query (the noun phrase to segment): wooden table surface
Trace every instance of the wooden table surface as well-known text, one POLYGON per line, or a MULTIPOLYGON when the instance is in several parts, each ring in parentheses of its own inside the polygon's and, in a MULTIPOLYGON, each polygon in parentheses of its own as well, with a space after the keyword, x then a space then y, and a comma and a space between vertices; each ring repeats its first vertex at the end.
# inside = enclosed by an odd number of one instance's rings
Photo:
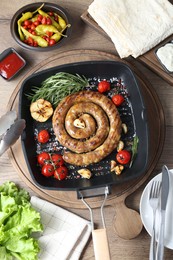
MULTIPOLYGON (((0 52, 3 52, 6 48, 11 47, 15 48, 27 61, 27 65, 23 71, 15 78, 8 82, 0 77, 0 117, 6 112, 9 99, 15 88, 22 77, 32 68, 45 59, 55 54, 71 50, 86 49, 96 50, 108 52, 112 54, 117 54, 113 43, 87 25, 81 20, 80 16, 85 11, 92 0, 68 0, 50 1, 56 3, 57 3, 66 9, 71 14, 73 21, 73 30, 70 41, 65 45, 59 49, 50 52, 38 53, 24 50, 19 47, 13 39, 10 32, 10 21, 14 13, 22 6, 28 4, 33 1, 25 0, 12 1, 8 0, 0 0, 0 29, 1 33, 0 48, 0 52)), ((173 169, 173 86, 170 85, 158 76, 149 70, 137 61, 129 58, 129 62, 135 65, 150 82, 155 90, 162 104, 164 110, 166 122, 166 136, 162 154, 152 174, 146 182, 134 193, 128 197, 126 202, 127 206, 136 210, 139 211, 139 205, 141 194, 148 181, 154 176, 160 172, 163 164, 166 164, 169 168, 173 169)), ((138 237, 130 240, 125 240, 118 237, 112 227, 112 221, 115 214, 113 207, 105 207, 105 218, 111 255, 111 259, 122 260, 131 260, 148 259, 149 251, 150 237, 144 228, 138 237)), ((20 178, 8 158, 8 154, 6 151, 0 158, 0 184, 8 180, 14 181, 19 186, 29 191, 31 195, 36 195, 20 178)), ((90 239, 82 255, 81 259, 94 259, 94 256, 92 240, 90 239)), ((90 219, 88 210, 82 209, 70 209, 69 210, 85 218, 90 219)), ((101 227, 100 209, 94 209, 94 221, 97 227, 101 227)), ((165 259, 173 259, 173 251, 169 249, 165 249, 165 259)))

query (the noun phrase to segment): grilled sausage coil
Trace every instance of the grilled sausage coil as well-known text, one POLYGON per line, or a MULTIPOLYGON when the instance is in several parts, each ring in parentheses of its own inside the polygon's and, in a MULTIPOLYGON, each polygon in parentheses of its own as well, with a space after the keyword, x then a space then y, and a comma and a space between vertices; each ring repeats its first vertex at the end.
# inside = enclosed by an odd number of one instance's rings
POLYGON ((65 161, 71 164, 82 166, 98 162, 104 158, 112 152, 116 147, 119 141, 121 134, 121 122, 119 114, 115 106, 110 99, 103 95, 97 92, 86 90, 68 96, 63 99, 59 104, 55 110, 53 117, 53 128, 56 136, 61 145, 69 149, 71 151, 64 151, 63 157, 65 161), (84 127, 80 128, 76 127, 74 123, 76 119, 80 119, 84 123, 84 127))

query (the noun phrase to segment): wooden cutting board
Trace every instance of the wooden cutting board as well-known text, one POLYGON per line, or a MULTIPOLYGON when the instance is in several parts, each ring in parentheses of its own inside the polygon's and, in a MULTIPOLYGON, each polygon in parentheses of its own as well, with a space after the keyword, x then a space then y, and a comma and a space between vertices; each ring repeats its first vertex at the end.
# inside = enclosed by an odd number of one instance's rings
MULTIPOLYGON (((138 57, 137 60, 141 62, 150 69, 161 77, 170 84, 173 85, 173 73, 168 73, 164 68, 159 61, 156 56, 156 51, 162 46, 171 41, 173 41, 173 35, 171 35, 171 36, 167 38, 159 44, 150 50, 146 53, 138 57)), ((110 38, 101 27, 98 26, 98 25, 92 18, 86 10, 81 16, 82 20, 87 24, 97 31, 110 40, 111 40, 110 38)))
MULTIPOLYGON (((8 111, 13 109, 18 110, 18 94, 23 80, 34 73, 51 67, 75 62, 95 60, 105 60, 120 61, 126 63, 133 71, 138 79, 148 112, 148 124, 150 140, 148 168, 143 176, 137 179, 126 182, 127 183, 112 186, 111 194, 108 197, 106 204, 114 207, 116 211, 116 218, 114 222, 114 226, 116 231, 119 236, 128 239, 132 238, 138 235, 142 228, 142 223, 138 212, 135 211, 126 207, 125 203, 125 199, 139 188, 148 178, 154 169, 161 154, 164 142, 165 132, 165 121, 162 107, 157 95, 151 85, 142 74, 139 73, 132 65, 125 61, 120 60, 120 58, 114 55, 104 52, 92 50, 76 50, 63 53, 59 53, 47 59, 31 69, 18 84, 11 96, 8 105, 8 111), (153 116, 158 119, 153 121, 153 116)), ((51 202, 63 207, 74 208, 86 208, 81 201, 77 199, 77 195, 75 191, 46 190, 41 188, 34 183, 30 175, 26 165, 21 146, 20 140, 18 140, 14 146, 8 150, 9 157, 12 163, 19 175, 26 184, 41 197, 51 202)), ((103 200, 103 196, 89 198, 87 200, 91 207, 95 208, 99 207, 103 200)))

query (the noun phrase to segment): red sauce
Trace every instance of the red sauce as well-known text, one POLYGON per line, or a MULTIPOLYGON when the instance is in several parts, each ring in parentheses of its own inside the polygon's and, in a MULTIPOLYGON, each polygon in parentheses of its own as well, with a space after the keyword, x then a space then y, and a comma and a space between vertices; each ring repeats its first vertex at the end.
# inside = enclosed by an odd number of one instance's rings
POLYGON ((13 52, 11 53, 1 61, 0 62, 0 72, 3 77, 7 79, 11 78, 24 64, 23 60, 15 53, 13 52))

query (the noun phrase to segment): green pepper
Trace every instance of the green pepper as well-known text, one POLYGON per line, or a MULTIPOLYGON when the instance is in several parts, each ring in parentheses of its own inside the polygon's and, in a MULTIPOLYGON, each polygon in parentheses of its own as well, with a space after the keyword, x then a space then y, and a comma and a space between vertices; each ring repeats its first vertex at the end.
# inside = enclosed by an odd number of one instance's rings
POLYGON ((66 23, 64 19, 59 15, 58 16, 58 20, 61 27, 63 30, 66 26, 66 23))
POLYGON ((37 11, 43 7, 44 3, 40 6, 40 7, 33 12, 27 12, 21 15, 23 16, 19 19, 18 20, 17 22, 18 26, 18 31, 20 38, 22 41, 24 40, 24 36, 21 30, 21 26, 24 21, 29 19, 33 17, 33 14, 37 12, 37 11))
POLYGON ((62 31, 58 33, 54 33, 50 38, 55 40, 57 42, 61 39, 61 35, 62 36, 68 37, 67 36, 62 34, 62 33, 66 28, 72 26, 69 24, 67 24, 62 31))
POLYGON ((56 33, 54 33, 50 38, 55 40, 57 42, 61 39, 61 35, 56 33))
POLYGON ((45 25, 39 24, 41 25, 38 25, 35 29, 38 34, 43 35, 47 33, 45 32, 49 32, 56 33, 62 35, 62 33, 58 31, 56 27, 52 25, 45 25))
POLYGON ((51 19, 52 23, 52 25, 58 29, 58 31, 61 31, 62 29, 60 25, 50 16, 45 12, 41 10, 38 10, 39 14, 43 15, 42 16, 47 18, 48 17, 51 19))
POLYGON ((37 36, 30 33, 25 29, 22 27, 21 28, 21 29, 26 38, 30 37, 35 41, 37 42, 40 47, 47 47, 48 46, 48 42, 40 36, 37 36))
POLYGON ((30 19, 30 21, 34 22, 37 21, 38 15, 37 13, 35 16, 30 19))

